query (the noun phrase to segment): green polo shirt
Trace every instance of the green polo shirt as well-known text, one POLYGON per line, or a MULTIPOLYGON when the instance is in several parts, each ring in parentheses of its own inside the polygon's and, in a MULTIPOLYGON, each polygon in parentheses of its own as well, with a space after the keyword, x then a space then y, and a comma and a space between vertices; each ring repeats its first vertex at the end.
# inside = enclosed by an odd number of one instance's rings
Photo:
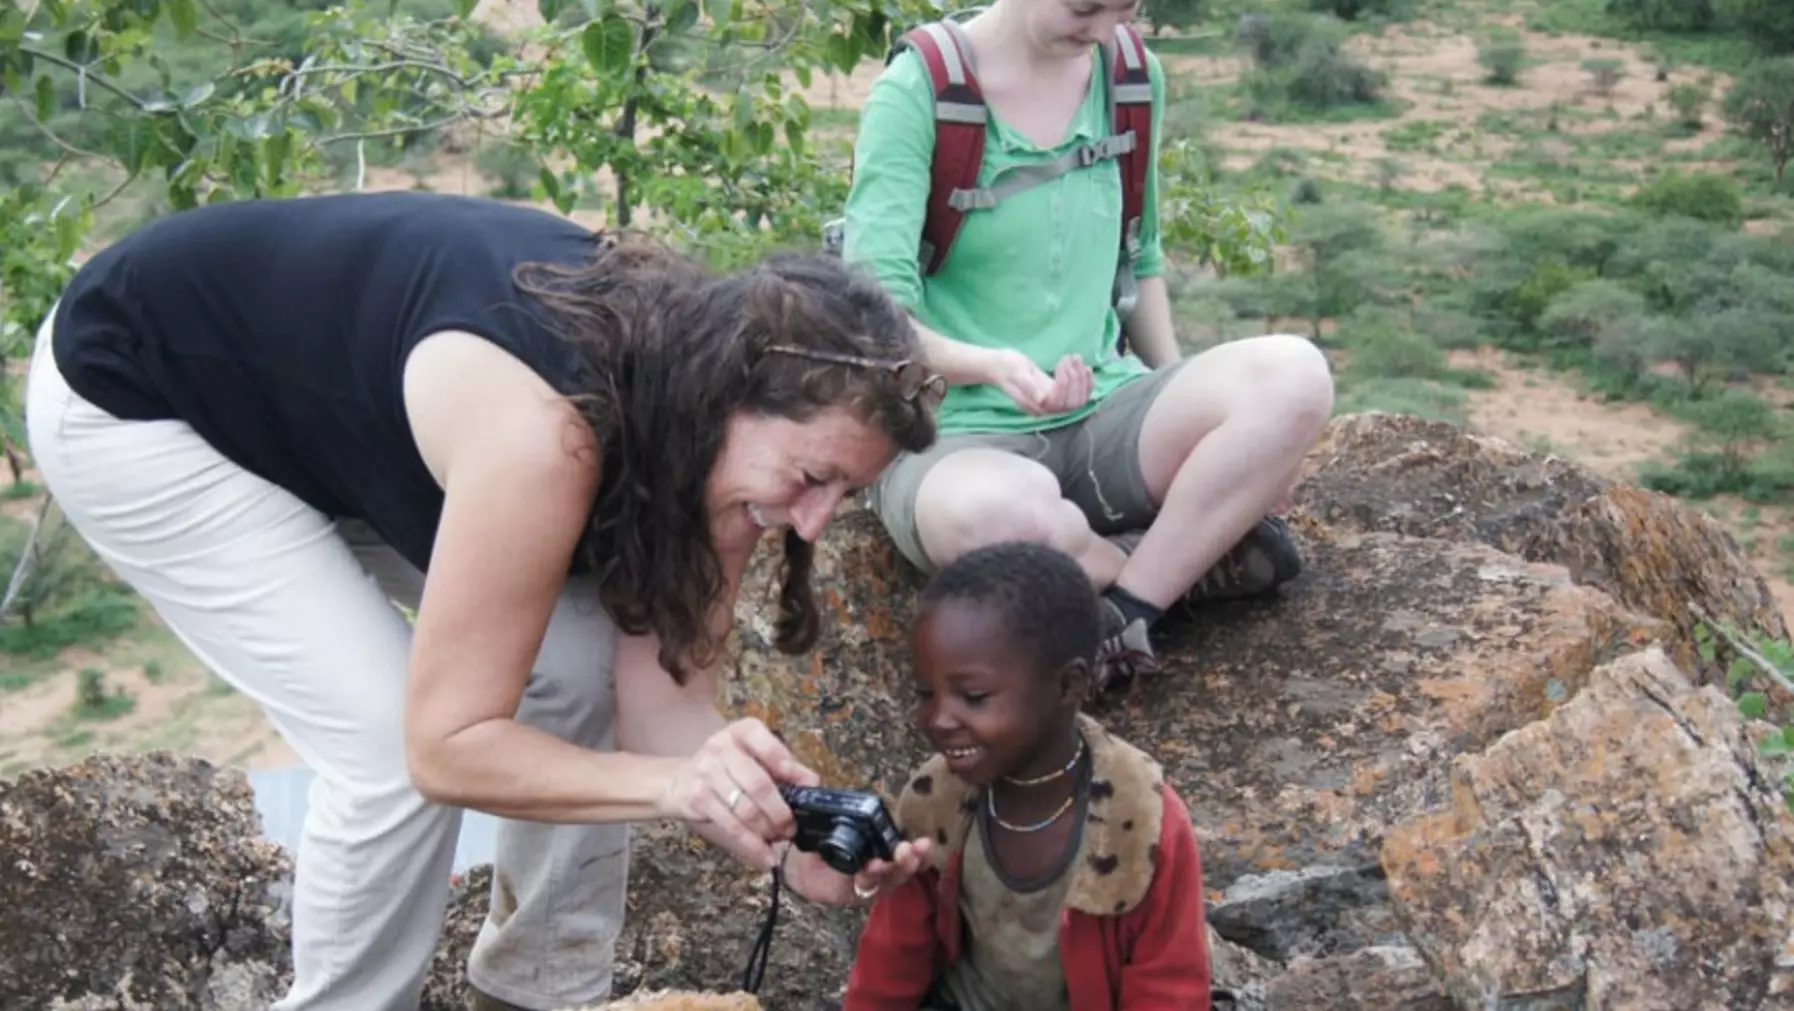
MULTIPOLYGON (((1024 432, 1059 426, 1081 418, 1120 385, 1148 369, 1136 356, 1116 354, 1120 322, 1110 302, 1121 231, 1121 178, 1118 160, 1104 161, 1012 195, 993 208, 969 212, 940 273, 924 278, 917 258, 931 176, 935 131, 933 90, 921 58, 912 50, 902 54, 877 78, 863 107, 855 148, 853 182, 844 213, 844 258, 868 267, 899 302, 932 330, 969 344, 1019 349, 1049 373, 1065 354, 1078 354, 1094 368, 1095 384, 1091 402, 1077 412, 1045 418, 1030 416, 994 385, 952 386, 939 414, 941 432, 1024 432)), ((980 186, 1015 166, 1046 162, 1110 133, 1106 80, 1090 88, 1062 143, 1041 148, 990 112, 980 186)), ((1163 270, 1157 204, 1158 154, 1165 86, 1160 61, 1148 52, 1154 123, 1137 277, 1156 276, 1163 270)))

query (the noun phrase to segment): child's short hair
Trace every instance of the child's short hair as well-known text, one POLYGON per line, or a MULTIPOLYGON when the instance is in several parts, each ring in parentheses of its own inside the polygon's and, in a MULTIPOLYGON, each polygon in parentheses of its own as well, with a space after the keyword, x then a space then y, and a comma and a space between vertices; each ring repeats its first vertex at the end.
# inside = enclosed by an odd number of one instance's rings
POLYGON ((929 607, 952 601, 981 603, 995 608, 1014 643, 1030 650, 1037 670, 1044 673, 1057 671, 1075 659, 1093 663, 1102 637, 1098 598, 1088 576, 1073 558, 1060 550, 1036 543, 1015 541, 994 544, 970 551, 936 572, 922 592, 920 606, 929 607))

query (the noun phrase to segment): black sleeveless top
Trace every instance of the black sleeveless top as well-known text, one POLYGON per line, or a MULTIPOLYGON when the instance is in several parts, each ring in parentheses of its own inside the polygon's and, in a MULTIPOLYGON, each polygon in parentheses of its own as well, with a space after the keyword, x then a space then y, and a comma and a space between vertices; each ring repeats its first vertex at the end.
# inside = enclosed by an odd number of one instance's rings
POLYGON ((219 204, 172 215, 140 229, 85 263, 63 296, 55 318, 54 356, 71 389, 121 419, 182 419, 223 455, 330 516, 363 519, 414 565, 426 570, 444 495, 424 465, 406 418, 402 390, 403 364, 419 339, 453 328, 486 337, 523 361, 565 393, 576 369, 574 354, 511 279, 514 266, 527 261, 585 262, 596 249, 594 233, 558 215, 483 199, 400 191, 219 204))

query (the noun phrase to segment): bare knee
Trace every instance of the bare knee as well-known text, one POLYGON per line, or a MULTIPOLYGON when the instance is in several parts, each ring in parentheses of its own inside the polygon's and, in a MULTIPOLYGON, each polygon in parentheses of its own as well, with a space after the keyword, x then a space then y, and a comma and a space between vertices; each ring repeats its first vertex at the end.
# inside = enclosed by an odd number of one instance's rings
POLYGON ((1254 397, 1261 406, 1274 412, 1300 441, 1312 442, 1326 425, 1334 410, 1335 386, 1330 365, 1324 353, 1308 338, 1290 334, 1275 334, 1259 338, 1261 345, 1256 351, 1254 397))
POLYGON ((1089 524, 1077 506, 1063 498, 1056 478, 1039 463, 1008 455, 996 460, 981 452, 977 460, 961 460, 959 453, 936 465, 917 491, 916 522, 923 546, 934 565, 946 565, 964 553, 990 544, 1016 540, 1046 544, 1074 554, 1090 536, 1089 524))

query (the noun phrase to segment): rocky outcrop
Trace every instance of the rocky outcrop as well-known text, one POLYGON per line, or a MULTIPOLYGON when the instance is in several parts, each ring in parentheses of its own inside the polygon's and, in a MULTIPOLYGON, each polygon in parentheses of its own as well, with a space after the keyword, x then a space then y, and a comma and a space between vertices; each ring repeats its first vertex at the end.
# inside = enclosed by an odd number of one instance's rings
MULTIPOLYGON (((1609 483, 1574 465, 1438 424, 1372 414, 1338 419, 1310 458, 1293 520, 1308 562, 1304 575, 1275 596, 1177 614, 1166 625, 1166 673, 1101 704, 1094 713, 1115 732, 1153 752, 1191 807, 1205 861, 1217 982, 1237 994, 1240 1011, 1674 1006, 1760 1010, 1794 1001, 1794 937, 1788 936, 1789 817, 1736 712, 1695 650, 1690 604, 1736 626, 1786 634, 1763 582, 1717 523, 1664 497, 1609 483)), ((738 664, 724 687, 726 708, 768 721, 831 783, 897 791, 924 753, 909 723, 907 634, 918 580, 866 512, 846 511, 816 551, 826 635, 813 654, 793 659, 771 650, 775 553, 758 555, 737 612, 738 664)), ((169 1007, 228 1007, 201 996, 221 978, 211 937, 172 899, 153 899, 140 918, 112 919, 104 898, 154 865, 255 897, 285 865, 254 863, 246 838, 235 851, 209 842, 178 860, 117 848, 99 828, 66 836, 70 922, 9 878, 1 910, 37 903, 37 919, 20 935, 0 910, 0 944, 57 926, 80 940, 28 961, 11 985, 49 986, 70 999, 132 987, 145 970, 168 978, 169 1007), (73 952, 102 949, 83 978, 68 982, 37 967, 82 965, 73 952), (170 940, 134 950, 111 939, 119 929, 170 940), (217 871, 178 870, 214 852, 217 871)), ((616 991, 646 1008, 756 1007, 739 989, 767 907, 767 881, 675 831, 647 825, 636 832, 629 920, 617 951, 616 991)), ((786 1011, 831 1011, 839 1000, 861 915, 786 898, 759 1002, 786 1011)), ((486 905, 479 871, 458 886, 424 1005, 428 1011, 459 1007, 462 964, 486 905)), ((30 839, 51 839, 55 799, 73 790, 58 777, 135 783, 129 764, 98 762, 88 772, 38 773, 6 789, 5 825, 31 823, 30 839)), ((184 841, 248 832, 210 800, 148 804, 140 816, 184 841)), ((154 760, 146 773, 248 816, 217 773, 154 760)), ((241 935, 242 962, 266 976, 284 971, 278 911, 266 929, 241 935)))
POLYGON ((1594 1007, 1743 1011, 1794 1006, 1794 965, 1778 965, 1794 932, 1794 827, 1778 784, 1766 774, 1735 703, 1711 687, 1696 691, 1664 654, 1651 650, 1600 668, 1582 693, 1552 714, 1453 764, 1446 810, 1394 828, 1382 850, 1395 908, 1410 936, 1461 1006, 1594 1007))
POLYGON ((1691 604, 1725 623, 1786 639, 1789 631, 1767 584, 1725 529, 1713 518, 1670 497, 1614 482, 1559 457, 1531 453, 1504 441, 1477 435, 1452 425, 1409 417, 1369 413, 1337 418, 1309 458, 1297 496, 1298 507, 1326 528, 1393 532, 1417 537, 1479 542, 1520 558, 1565 566, 1572 581, 1600 589, 1625 606, 1675 627, 1663 644, 1683 669, 1697 670, 1691 604))
POLYGON ((763 1004, 754 996, 741 992, 726 994, 712 994, 688 991, 642 991, 617 1001, 583 1007, 571 1011, 761 1011, 763 1004))
POLYGON ((292 864, 283 852, 261 838, 246 777, 196 760, 153 755, 139 758, 97 756, 64 769, 31 771, 12 782, 0 782, 0 1004, 4 1008, 60 1008, 71 1011, 221 1011, 268 1006, 289 971, 287 906, 292 864))

